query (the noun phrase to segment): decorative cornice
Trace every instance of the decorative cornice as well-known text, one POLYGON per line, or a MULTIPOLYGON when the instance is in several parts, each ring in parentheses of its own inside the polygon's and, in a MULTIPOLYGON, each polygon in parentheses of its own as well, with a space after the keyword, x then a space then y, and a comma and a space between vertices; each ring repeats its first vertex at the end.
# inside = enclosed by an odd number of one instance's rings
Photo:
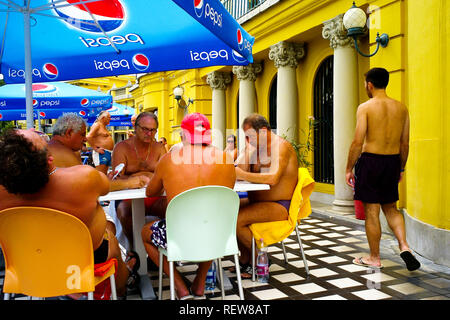
POLYGON ((210 73, 208 73, 206 80, 207 84, 213 89, 218 89, 225 90, 227 84, 231 83, 231 77, 230 73, 226 72, 214 71, 210 73))
POLYGON ((301 59, 305 56, 305 52, 304 43, 293 43, 282 41, 270 47, 269 55, 269 59, 273 60, 276 68, 287 67, 296 68, 298 64, 300 59, 301 59))
POLYGON ((354 47, 354 43, 353 39, 347 36, 347 32, 343 24, 343 13, 333 18, 324 22, 324 26, 322 31, 322 35, 324 39, 328 39, 330 42, 330 47, 334 49, 348 47, 354 47))
POLYGON ((262 64, 257 62, 244 66, 233 66, 232 71, 236 76, 239 81, 244 80, 246 80, 255 81, 257 77, 257 74, 261 72, 262 70, 262 64))

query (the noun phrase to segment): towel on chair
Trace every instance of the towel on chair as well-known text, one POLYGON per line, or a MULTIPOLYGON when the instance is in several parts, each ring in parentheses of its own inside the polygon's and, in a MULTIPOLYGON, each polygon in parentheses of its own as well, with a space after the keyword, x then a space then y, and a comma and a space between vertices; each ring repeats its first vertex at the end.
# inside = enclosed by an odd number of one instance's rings
MULTIPOLYGON (((298 168, 298 181, 292 197, 289 212, 288 220, 256 223, 249 225, 255 239, 264 239, 264 245, 267 246, 281 241, 288 237, 293 231, 296 225, 297 221, 310 215, 312 211, 309 198, 314 188, 315 182, 310 175, 306 168, 298 168)), ((258 247, 260 247, 260 241, 255 241, 258 247)))

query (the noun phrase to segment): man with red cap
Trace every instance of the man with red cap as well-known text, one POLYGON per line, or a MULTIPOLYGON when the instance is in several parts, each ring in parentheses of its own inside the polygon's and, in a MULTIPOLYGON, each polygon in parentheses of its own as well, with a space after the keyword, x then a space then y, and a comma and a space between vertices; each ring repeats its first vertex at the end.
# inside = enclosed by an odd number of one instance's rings
MULTIPOLYGON (((157 165, 146 191, 147 196, 159 195, 164 187, 168 203, 177 195, 187 190, 197 187, 209 185, 220 185, 233 188, 236 177, 233 161, 227 154, 211 145, 211 133, 209 120, 202 114, 194 113, 185 116, 181 124, 183 146, 163 156, 157 165)), ((165 233, 165 220, 158 220, 145 225, 142 232, 143 242, 149 257, 155 264, 159 265, 159 259, 158 246, 166 248, 165 233)), ((174 281, 177 295, 179 299, 186 299, 203 296, 205 279, 212 261, 200 263, 196 276, 189 290, 178 272, 174 270, 174 281)), ((164 258, 164 272, 169 275, 169 268, 166 258, 164 258)))

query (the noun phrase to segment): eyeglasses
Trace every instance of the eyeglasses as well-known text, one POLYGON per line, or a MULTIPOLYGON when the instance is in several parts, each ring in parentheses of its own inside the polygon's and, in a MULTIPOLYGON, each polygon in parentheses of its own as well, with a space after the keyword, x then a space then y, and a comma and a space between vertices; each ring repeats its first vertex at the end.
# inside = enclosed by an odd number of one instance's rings
POLYGON ((157 129, 158 128, 146 128, 139 125, 136 126, 139 127, 144 131, 144 133, 148 134, 146 133, 156 133, 157 129))
POLYGON ((234 140, 227 140, 227 143, 234 143, 234 140))

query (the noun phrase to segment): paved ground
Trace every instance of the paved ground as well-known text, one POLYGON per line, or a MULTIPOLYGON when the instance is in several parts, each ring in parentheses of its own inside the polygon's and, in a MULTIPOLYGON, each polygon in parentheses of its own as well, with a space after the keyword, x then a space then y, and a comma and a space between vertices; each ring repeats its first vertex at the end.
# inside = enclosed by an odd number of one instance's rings
MULTIPOLYGON (((253 283, 249 280, 243 280, 245 300, 314 300, 318 299, 335 300, 450 300, 450 269, 433 263, 416 255, 422 266, 419 270, 412 272, 407 271, 399 255, 396 239, 387 234, 382 234, 381 251, 383 269, 379 271, 351 264, 354 257, 368 254, 368 247, 363 222, 355 219, 351 216, 342 217, 338 215, 323 214, 320 210, 314 210, 310 217, 303 220, 300 226, 302 240, 310 272, 307 277, 294 232, 285 242, 289 261, 285 263, 280 243, 269 247, 269 253, 272 264, 270 268, 270 279, 268 284, 253 283)), ((238 299, 236 276, 226 271, 234 287, 226 292, 226 299, 238 299)), ((183 264, 179 269, 188 281, 192 281, 196 266, 191 264, 183 264)), ((205 298, 213 300, 221 299, 220 292, 217 288, 215 292, 207 294, 205 298)), ((164 278, 163 298, 167 299, 169 295, 168 279, 164 278)), ((157 292, 157 272, 151 271, 150 275, 157 292)), ((130 294, 128 300, 141 300, 137 294, 130 294)), ((231 258, 223 262, 225 267, 233 265, 231 258)), ((3 283, 4 273, 0 273, 0 287, 3 283)), ((25 299, 19 295, 17 299, 25 299)))

